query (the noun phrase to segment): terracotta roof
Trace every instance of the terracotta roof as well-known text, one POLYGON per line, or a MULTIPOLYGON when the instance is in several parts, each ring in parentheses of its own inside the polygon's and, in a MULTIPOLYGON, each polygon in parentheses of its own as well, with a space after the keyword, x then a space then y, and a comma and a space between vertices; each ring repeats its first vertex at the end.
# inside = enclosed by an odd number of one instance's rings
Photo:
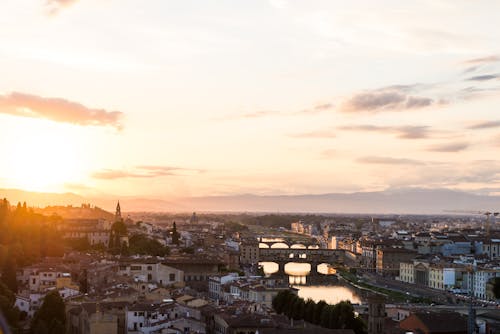
POLYGON ((402 329, 413 330, 421 329, 431 333, 458 333, 467 333, 467 317, 461 315, 455 312, 416 312, 400 322, 400 326, 402 329), (422 327, 413 325, 416 323, 421 323, 422 327))

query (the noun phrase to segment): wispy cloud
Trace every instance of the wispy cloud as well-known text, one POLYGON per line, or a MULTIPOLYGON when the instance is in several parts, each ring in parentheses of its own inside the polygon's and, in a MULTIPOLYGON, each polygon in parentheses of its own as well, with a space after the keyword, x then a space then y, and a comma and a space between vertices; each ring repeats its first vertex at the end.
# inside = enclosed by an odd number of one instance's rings
POLYGON ((459 142, 457 143, 450 143, 440 144, 428 147, 427 151, 440 152, 459 152, 464 150, 468 148, 469 144, 466 142, 459 142))
POLYGON ((371 112, 394 111, 400 111, 424 108, 430 106, 435 102, 433 98, 422 96, 410 95, 414 85, 397 85, 374 90, 368 90, 357 93, 347 98, 340 106, 340 111, 347 112, 371 112))
POLYGON ((231 120, 254 119, 268 117, 280 117, 303 116, 317 114, 329 111, 334 108, 334 104, 329 102, 315 104, 309 108, 301 110, 295 111, 264 110, 262 110, 244 113, 234 115, 230 115, 221 117, 213 118, 213 120, 220 120, 224 121, 231 120))
POLYGON ((357 159, 356 161, 360 163, 373 164, 398 165, 423 165, 426 163, 425 162, 417 160, 404 158, 398 158, 378 156, 365 156, 367 157, 362 157, 357 159))
POLYGON ((500 127, 500 120, 496 120, 498 121, 485 121, 476 123, 467 127, 467 129, 487 129, 500 127))
POLYGON ((102 109, 89 108, 79 103, 60 98, 49 98, 23 93, 13 92, 12 94, 0 95, 0 113, 3 113, 17 116, 33 118, 42 118, 58 122, 69 123, 84 126, 111 126, 121 130, 122 126, 120 121, 123 114, 118 111, 109 111, 102 109))
POLYGON ((338 156, 339 154, 338 150, 334 149, 325 149, 327 150, 323 150, 320 154, 320 158, 324 159, 328 159, 333 158, 338 156))
POLYGON ((335 131, 326 129, 328 130, 321 130, 306 132, 291 134, 288 136, 295 138, 333 138, 337 137, 335 131))
POLYGON ((398 138, 407 139, 421 139, 428 138, 432 132, 431 127, 427 126, 386 126, 364 125, 348 125, 339 127, 340 130, 354 131, 369 132, 373 132, 395 134, 398 138))
POLYGON ((154 178, 168 176, 178 176, 182 175, 182 172, 190 172, 201 173, 202 170, 191 169, 178 167, 168 166, 137 166, 131 170, 104 169, 93 173, 92 177, 97 179, 112 180, 126 178, 154 178))
POLYGON ((78 1, 79 0, 46 0, 46 5, 47 13, 50 15, 54 15, 58 13, 59 11, 72 5, 78 1))
POLYGON ((498 79, 500 78, 500 75, 498 74, 486 74, 484 75, 479 75, 471 77, 466 80, 471 81, 487 81, 491 80, 498 79))
POLYGON ((498 55, 492 55, 488 56, 482 57, 477 58, 469 59, 463 62, 466 64, 485 64, 489 63, 500 62, 500 56, 498 55))

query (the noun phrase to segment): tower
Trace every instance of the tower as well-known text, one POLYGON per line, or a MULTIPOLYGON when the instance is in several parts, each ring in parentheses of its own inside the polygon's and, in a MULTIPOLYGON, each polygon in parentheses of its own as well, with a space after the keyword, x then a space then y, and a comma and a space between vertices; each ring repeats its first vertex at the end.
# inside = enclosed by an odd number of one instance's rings
POLYGON ((373 295, 368 298, 369 307, 368 324, 368 334, 383 334, 385 333, 384 329, 386 313, 385 310, 385 300, 383 296, 377 295, 373 295))
POLYGON ((115 221, 120 221, 122 220, 121 211, 120 202, 118 201, 116 208, 115 217, 115 221))

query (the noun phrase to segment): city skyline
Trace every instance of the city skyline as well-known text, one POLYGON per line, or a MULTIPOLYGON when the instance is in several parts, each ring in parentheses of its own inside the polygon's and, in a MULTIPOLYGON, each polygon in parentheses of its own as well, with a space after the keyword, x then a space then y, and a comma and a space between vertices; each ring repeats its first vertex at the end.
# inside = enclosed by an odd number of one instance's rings
POLYGON ((0 166, 0 187, 49 192, 73 192, 87 196, 114 194, 161 198, 234 194, 283 195, 377 191, 393 188, 448 188, 498 196, 500 163, 495 154, 500 146, 500 116, 496 110, 500 97, 499 3, 488 1, 480 4, 463 1, 428 1, 411 4, 392 1, 363 3, 363 7, 332 1, 303 2, 282 0, 242 2, 198 2, 63 0, 7 0, 0 11, 1 35, 0 58, 3 78, 0 82, 0 149, 8 159, 0 166))

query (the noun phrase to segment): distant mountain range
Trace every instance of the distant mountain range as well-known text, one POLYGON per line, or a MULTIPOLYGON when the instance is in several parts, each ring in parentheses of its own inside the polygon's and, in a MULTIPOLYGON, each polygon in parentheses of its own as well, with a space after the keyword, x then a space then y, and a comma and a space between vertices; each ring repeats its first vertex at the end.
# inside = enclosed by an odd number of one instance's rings
POLYGON ((123 211, 137 211, 204 212, 208 211, 227 212, 270 212, 275 213, 296 212, 327 213, 420 214, 444 214, 450 211, 500 211, 500 196, 478 195, 466 192, 443 189, 411 189, 386 190, 377 192, 335 193, 315 195, 285 195, 265 196, 247 194, 243 195, 214 196, 178 198, 167 201, 162 199, 133 197, 99 198, 88 198, 72 193, 44 193, 30 192, 14 189, 0 189, 0 197, 9 199, 12 204, 25 201, 31 206, 43 207, 49 205, 79 205, 83 203, 90 203, 113 212, 119 198, 123 211))

